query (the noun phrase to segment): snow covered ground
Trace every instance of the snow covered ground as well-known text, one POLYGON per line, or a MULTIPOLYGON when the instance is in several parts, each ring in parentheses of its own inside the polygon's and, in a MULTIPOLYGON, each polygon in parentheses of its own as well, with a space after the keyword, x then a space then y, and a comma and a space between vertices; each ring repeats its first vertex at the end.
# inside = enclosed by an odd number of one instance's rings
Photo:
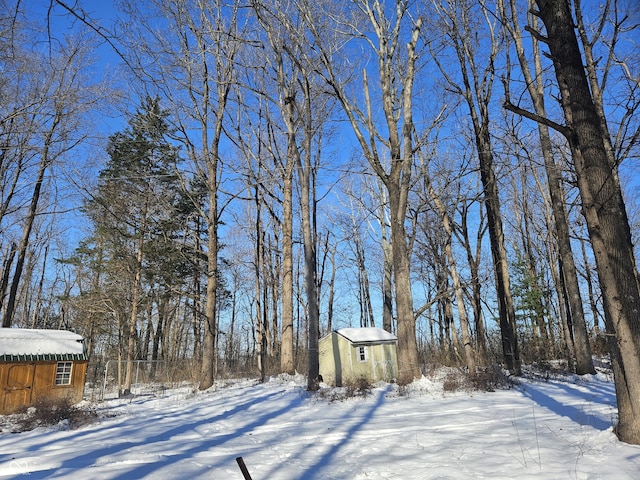
POLYGON ((242 456, 254 480, 333 479, 613 479, 640 479, 640 447, 618 442, 611 429, 616 415, 614 388, 608 376, 602 373, 584 378, 558 378, 547 381, 523 380, 519 387, 488 393, 444 391, 442 379, 427 377, 399 391, 396 385, 379 384, 369 395, 332 400, 329 393, 320 398, 306 393, 303 377, 275 378, 264 384, 248 381, 227 382, 202 393, 185 388, 167 390, 160 395, 139 395, 129 399, 112 399, 98 405, 99 421, 75 430, 47 426, 23 433, 0 432, 0 478, 59 479, 188 479, 243 480, 235 458, 242 456))

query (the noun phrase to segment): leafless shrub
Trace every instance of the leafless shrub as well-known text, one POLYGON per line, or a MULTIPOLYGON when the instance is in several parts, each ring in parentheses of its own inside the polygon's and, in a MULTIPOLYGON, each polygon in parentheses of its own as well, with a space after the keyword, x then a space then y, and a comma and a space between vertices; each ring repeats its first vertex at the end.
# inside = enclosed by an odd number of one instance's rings
POLYGON ((361 377, 353 381, 347 383, 341 387, 333 387, 321 388, 315 392, 315 397, 328 400, 331 402, 344 400, 357 397, 364 397, 370 394, 373 387, 369 380, 363 377, 361 377))
POLYGON ((31 405, 25 408, 19 413, 19 417, 16 423, 16 431, 20 432, 32 430, 40 426, 44 426, 65 425, 66 428, 75 429, 87 424, 92 423, 97 417, 97 413, 91 408, 80 408, 71 404, 68 399, 58 399, 45 397, 37 400, 31 405))
POLYGON ((482 391, 491 392, 501 389, 513 387, 516 382, 512 378, 507 376, 503 370, 498 365, 495 365, 484 368, 479 368, 474 377, 470 379, 474 389, 482 391))
POLYGON ((459 370, 452 370, 447 373, 443 379, 442 387, 444 392, 448 392, 465 391, 470 389, 471 384, 469 378, 466 373, 459 370))
POLYGON ((471 376, 463 370, 459 369, 449 371, 443 379, 443 392, 469 391, 479 391, 492 392, 501 389, 513 387, 515 381, 506 375, 504 371, 497 365, 484 368, 478 368, 475 375, 471 376))
POLYGON ((410 388, 407 387, 409 386, 403 385, 398 385, 396 391, 398 396, 401 397, 408 397, 410 394, 410 388))
POLYGON ((365 396, 371 393, 373 387, 368 379, 364 377, 361 377, 346 385, 346 393, 348 398, 360 396, 365 396))

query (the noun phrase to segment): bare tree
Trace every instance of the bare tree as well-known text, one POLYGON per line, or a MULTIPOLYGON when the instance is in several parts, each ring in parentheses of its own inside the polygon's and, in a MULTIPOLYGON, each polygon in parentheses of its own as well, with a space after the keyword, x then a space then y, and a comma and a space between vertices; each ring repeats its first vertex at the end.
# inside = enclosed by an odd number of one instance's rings
MULTIPOLYGON (((547 124, 538 123, 538 129, 541 150, 544 162, 555 227, 555 236, 558 246, 562 269, 560 273, 566 292, 569 308, 568 312, 571 319, 573 335, 569 344, 574 352, 576 373, 580 374, 595 373, 594 369, 575 262, 571 246, 567 214, 565 210, 561 169, 554 158, 552 141, 547 124)), ((533 68, 532 72, 526 55, 518 18, 518 7, 515 0, 510 0, 510 20, 504 22, 508 32, 515 44, 517 56, 529 95, 536 113, 542 117, 546 116, 543 70, 538 41, 535 36, 532 38, 533 68)), ((537 29, 537 22, 535 16, 530 16, 531 27, 537 29)), ((509 95, 509 87, 506 83, 507 108, 510 108, 509 95)), ((533 1, 529 0, 528 9, 533 6, 533 1)), ((504 16, 504 11, 500 6, 504 16)))
POLYGON ((465 253, 470 274, 469 283, 471 292, 469 294, 473 315, 473 319, 478 357, 478 363, 488 365, 487 337, 485 322, 483 316, 483 309, 482 286, 485 280, 481 275, 481 266, 483 238, 485 238, 487 229, 486 218, 482 204, 473 197, 469 199, 459 195, 457 203, 457 209, 459 221, 454 227, 453 232, 465 253), (469 221, 470 217, 477 218, 477 228, 475 240, 471 241, 469 221), (477 217, 471 213, 470 209, 474 205, 478 207, 477 217))
POLYGON ((428 169, 428 154, 421 149, 418 156, 420 161, 421 176, 425 190, 433 203, 442 223, 444 234, 444 253, 455 296, 464 353, 464 358, 470 377, 476 376, 476 353, 472 342, 469 319, 465 305, 465 299, 462 282, 459 274, 456 260, 453 251, 452 241, 453 237, 453 223, 450 212, 445 204, 443 200, 444 196, 437 192, 431 180, 431 175, 428 169))
POLYGON ((341 196, 344 200, 340 203, 343 210, 339 215, 338 224, 342 232, 343 237, 348 249, 344 254, 349 262, 355 269, 357 282, 351 282, 352 289, 356 291, 358 303, 358 314, 360 327, 375 326, 370 287, 368 268, 366 259, 368 226, 371 222, 370 211, 376 208, 366 205, 369 195, 376 197, 376 193, 368 182, 364 181, 358 182, 354 181, 346 184, 344 188, 344 192, 341 196))
POLYGON ((353 98, 334 57, 339 47, 326 41, 334 36, 319 14, 326 15, 327 11, 318 5, 313 8, 308 7, 305 13, 307 24, 314 41, 314 47, 319 53, 323 68, 322 75, 341 105, 366 159, 383 184, 388 195, 390 218, 396 310, 397 315, 398 357, 399 366, 398 383, 407 384, 421 374, 417 349, 410 268, 410 252, 405 224, 415 149, 429 133, 417 136, 413 120, 414 110, 413 106, 419 43, 422 20, 409 14, 407 1, 398 1, 389 6, 376 1, 363 0, 353 3, 353 10, 345 6, 345 12, 354 13, 354 19, 335 17, 337 31, 347 26, 351 36, 365 40, 378 64, 374 82, 370 82, 367 68, 362 71, 362 98, 353 98), (382 124, 373 104, 373 94, 380 97, 382 111, 382 124), (406 50, 400 47, 405 40, 406 50), (406 28, 409 33, 403 39, 406 28), (384 160, 388 154, 388 166, 384 160))
POLYGON ((473 127, 483 191, 494 269, 503 353, 506 368, 518 376, 521 371, 521 363, 516 328, 515 312, 511 290, 508 260, 505 242, 498 183, 494 163, 494 155, 490 130, 490 104, 492 96, 495 76, 495 64, 500 47, 500 41, 493 18, 483 2, 476 4, 467 0, 451 0, 444 2, 433 2, 437 17, 452 48, 459 67, 459 79, 452 75, 450 65, 445 65, 435 51, 433 56, 448 84, 466 103, 473 127), (481 46, 477 29, 482 28, 487 45, 481 46))
POLYGON ((640 287, 629 224, 621 189, 607 151, 607 131, 603 129, 602 120, 590 89, 575 31, 568 0, 535 0, 539 10, 534 13, 541 18, 546 30, 546 37, 541 32, 530 30, 549 47, 560 92, 566 125, 553 124, 550 120, 538 117, 534 118, 555 128, 565 135, 571 149, 585 218, 598 269, 598 274, 604 299, 606 327, 611 339, 609 345, 611 351, 619 413, 619 420, 616 430, 618 437, 627 443, 640 444, 640 381, 640 324, 636 315, 640 308, 640 287))
POLYGON ((382 325, 383 329, 389 332, 393 332, 393 257, 389 229, 390 225, 389 214, 389 203, 386 198, 385 193, 385 189, 379 176, 377 180, 378 204, 375 213, 376 218, 380 232, 380 241, 383 255, 382 272, 383 277, 382 282, 382 325))
MULTIPOLYGON (((2 146, 0 157, 0 231, 11 246, 3 245, 8 254, 3 265, 0 305, 4 310, 2 323, 5 328, 12 325, 16 311, 16 304, 31 243, 37 218, 42 218, 47 212, 43 210, 42 201, 46 194, 48 176, 55 165, 61 162, 72 149, 82 142, 86 132, 81 121, 90 108, 97 107, 102 95, 99 89, 86 79, 86 69, 90 63, 88 38, 70 36, 50 42, 51 50, 43 54, 28 48, 26 42, 15 46, 21 52, 7 52, 6 77, 9 81, 0 83, 3 98, 9 99, 0 112, 0 142, 2 146), (21 182, 27 182, 32 188, 27 198, 17 188, 21 182), (12 223, 20 226, 21 234, 17 234, 15 226, 8 227, 12 223), (8 293, 5 304, 4 295, 8 286, 8 293)), ((55 211, 55 205, 48 205, 49 214, 55 211)))
MULTIPOLYGON (((355 256, 363 258, 366 251, 371 250, 365 246, 366 236, 373 236, 376 242, 380 245, 382 257, 380 263, 381 276, 380 289, 382 300, 382 328, 392 334, 395 328, 393 317, 393 261, 390 240, 389 203, 384 185, 379 177, 368 169, 365 173, 358 171, 359 183, 348 184, 345 193, 348 201, 343 204, 350 212, 349 219, 343 220, 345 236, 355 256), (363 228, 365 222, 368 226, 368 235, 363 228), (351 245, 356 242, 360 242, 361 246, 351 245), (357 254, 358 249, 363 251, 357 254)), ((362 315, 361 320, 374 319, 373 308, 371 302, 371 294, 368 287, 360 288, 360 292, 365 301, 360 307, 362 315)), ((358 267, 363 269, 357 277, 369 284, 367 268, 364 261, 360 261, 358 267)))
MULTIPOLYGON (((277 102, 285 128, 287 141, 287 150, 285 166, 285 187, 291 188, 291 172, 297 173, 300 200, 301 230, 304 255, 305 287, 307 306, 309 341, 308 346, 309 362, 308 387, 312 390, 317 389, 319 373, 318 345, 319 331, 319 291, 317 273, 317 250, 315 178, 322 151, 323 127, 331 109, 330 99, 316 84, 318 79, 314 74, 318 61, 314 50, 304 43, 304 25, 298 11, 288 2, 275 5, 271 4, 271 9, 254 1, 254 8, 267 36, 270 49, 273 53, 272 68, 274 72, 278 94, 277 102)), ((292 212, 288 209, 284 214, 283 224, 290 225, 292 212)), ((291 352, 291 336, 287 336, 287 352, 291 352)), ((292 323, 288 321, 287 329, 292 331, 292 323)), ((286 263, 289 270, 292 264, 286 263)))
MULTIPOLYGON (((299 153, 297 144, 298 126, 295 100, 301 74, 299 66, 289 55, 291 48, 286 46, 296 44, 288 17, 292 13, 285 4, 270 4, 269 8, 256 1, 252 5, 266 37, 266 48, 262 51, 261 60, 266 57, 266 65, 272 74, 278 96, 271 97, 265 87, 260 93, 279 110, 281 120, 284 124, 286 139, 286 152, 281 166, 283 195, 282 202, 283 265, 282 276, 282 333, 281 372, 293 374, 295 370, 294 359, 293 286, 293 178, 299 153)), ((272 146, 268 149, 273 152, 278 147, 272 146)))

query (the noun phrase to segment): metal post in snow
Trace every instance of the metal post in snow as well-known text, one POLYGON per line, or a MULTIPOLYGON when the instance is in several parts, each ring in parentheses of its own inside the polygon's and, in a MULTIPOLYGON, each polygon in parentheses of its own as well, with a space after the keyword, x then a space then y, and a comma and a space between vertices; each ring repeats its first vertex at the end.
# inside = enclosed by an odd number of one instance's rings
POLYGON ((236 460, 243 475, 245 480, 252 480, 252 479, 242 457, 237 457, 236 460))

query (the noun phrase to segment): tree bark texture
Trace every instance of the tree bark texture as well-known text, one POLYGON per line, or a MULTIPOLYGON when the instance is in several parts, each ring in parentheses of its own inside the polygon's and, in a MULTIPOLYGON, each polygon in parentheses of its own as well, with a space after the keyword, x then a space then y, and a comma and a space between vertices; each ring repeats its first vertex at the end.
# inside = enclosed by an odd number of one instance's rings
POLYGON ((218 260, 218 195, 217 172, 219 135, 218 134, 207 162, 209 198, 207 222, 207 232, 208 236, 206 297, 203 342, 203 352, 200 384, 198 389, 205 390, 212 386, 214 381, 215 345, 217 333, 217 296, 218 284, 217 280, 218 260))
MULTIPOLYGON (((291 374, 295 373, 294 359, 293 310, 293 172, 296 165, 298 149, 295 131, 294 106, 292 102, 283 102, 281 110, 287 132, 287 152, 283 170, 283 218, 282 222, 283 238, 282 301, 282 333, 281 372, 291 374)), ((278 80, 282 99, 287 98, 291 95, 287 86, 281 57, 283 53, 276 50, 278 69, 278 80)))
POLYGON ((567 134, 573 157, 583 209, 596 262, 602 291, 609 334, 614 336, 610 342, 619 413, 619 422, 616 428, 617 437, 628 443, 640 444, 640 318, 640 291, 630 229, 620 186, 610 164, 605 145, 604 134, 589 88, 568 0, 536 0, 547 34, 546 41, 549 47, 560 92, 566 123, 569 129, 567 134))
MULTIPOLYGON (((293 301, 293 218, 292 207, 293 199, 292 190, 293 176, 292 168, 294 164, 293 158, 288 154, 287 162, 285 166, 285 172, 283 198, 283 222, 282 227, 283 233, 282 248, 283 252, 282 275, 282 317, 281 326, 282 330, 281 363, 281 373, 295 374, 294 355, 294 342, 293 301)), ((295 148, 295 145, 288 147, 295 148)))

